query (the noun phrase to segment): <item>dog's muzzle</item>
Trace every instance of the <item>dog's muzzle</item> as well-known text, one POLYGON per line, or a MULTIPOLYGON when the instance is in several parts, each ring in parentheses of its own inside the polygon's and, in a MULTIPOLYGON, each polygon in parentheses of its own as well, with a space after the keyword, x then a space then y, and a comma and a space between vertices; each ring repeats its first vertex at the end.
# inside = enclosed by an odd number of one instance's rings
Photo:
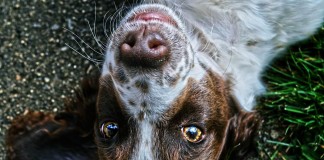
POLYGON ((156 11, 149 11, 147 12, 138 13, 133 16, 129 18, 127 22, 143 22, 147 24, 142 25, 134 30, 127 33, 126 37, 121 43, 119 47, 120 49, 119 55, 121 62, 129 66, 139 66, 147 68, 155 68, 159 67, 168 62, 170 56, 171 48, 171 44, 168 43, 167 39, 160 31, 160 27, 156 25, 150 25, 149 22, 152 21, 157 21, 163 23, 169 24, 177 28, 177 23, 168 15, 164 13, 156 11))

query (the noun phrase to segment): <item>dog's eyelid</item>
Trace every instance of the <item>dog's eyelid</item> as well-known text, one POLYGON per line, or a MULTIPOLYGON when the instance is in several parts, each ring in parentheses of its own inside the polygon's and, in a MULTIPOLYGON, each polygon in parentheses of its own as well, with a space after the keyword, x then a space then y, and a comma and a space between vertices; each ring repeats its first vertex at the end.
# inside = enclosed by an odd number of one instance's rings
POLYGON ((182 128, 181 127, 191 126, 195 126, 199 128, 204 131, 208 130, 207 129, 206 123, 202 120, 203 121, 197 120, 189 120, 184 122, 178 127, 182 128))

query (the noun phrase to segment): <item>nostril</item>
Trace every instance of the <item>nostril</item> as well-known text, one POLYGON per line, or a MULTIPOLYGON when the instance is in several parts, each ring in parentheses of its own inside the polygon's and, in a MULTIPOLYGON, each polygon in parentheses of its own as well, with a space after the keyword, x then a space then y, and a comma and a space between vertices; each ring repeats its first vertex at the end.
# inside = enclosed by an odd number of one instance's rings
POLYGON ((168 55, 169 49, 167 46, 165 41, 161 39, 161 37, 154 35, 152 38, 147 41, 148 50, 147 52, 149 53, 152 60, 160 60, 160 61, 165 59, 168 55))
POLYGON ((124 43, 125 44, 129 45, 131 48, 135 46, 137 40, 136 39, 136 38, 134 34, 130 34, 126 39, 124 43))
POLYGON ((122 55, 122 56, 126 57, 130 57, 135 54, 136 51, 137 53, 138 48, 137 50, 135 49, 139 47, 136 47, 136 45, 137 41, 141 41, 138 38, 136 33, 130 33, 126 38, 123 43, 122 43, 120 47, 120 51, 122 55))
POLYGON ((163 46, 163 43, 160 41, 156 39, 155 39, 148 41, 148 47, 151 49, 156 49, 154 50, 158 49, 159 46, 163 46))

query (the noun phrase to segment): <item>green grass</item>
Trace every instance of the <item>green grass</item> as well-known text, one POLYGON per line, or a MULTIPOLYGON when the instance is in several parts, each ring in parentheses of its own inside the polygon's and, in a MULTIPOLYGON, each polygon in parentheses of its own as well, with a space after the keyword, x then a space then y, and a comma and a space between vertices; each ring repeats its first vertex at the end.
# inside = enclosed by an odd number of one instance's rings
POLYGON ((324 25, 316 35, 303 42, 291 47, 287 54, 272 65, 265 74, 264 79, 268 87, 268 92, 260 101, 260 105, 258 109, 264 120, 260 133, 259 148, 262 159, 298 159, 313 160, 324 159, 324 25))

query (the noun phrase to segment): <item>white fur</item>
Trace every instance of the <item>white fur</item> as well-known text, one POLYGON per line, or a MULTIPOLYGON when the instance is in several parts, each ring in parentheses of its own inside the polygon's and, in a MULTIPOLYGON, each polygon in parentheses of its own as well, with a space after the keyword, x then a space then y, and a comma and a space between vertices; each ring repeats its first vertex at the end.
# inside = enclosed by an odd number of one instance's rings
MULTIPOLYGON (((285 1, 273 0, 197 0, 155 0, 154 3, 162 3, 175 10, 185 22, 185 30, 189 31, 188 36, 194 49, 197 53, 195 55, 197 59, 206 59, 202 56, 208 56, 216 61, 217 65, 221 66, 221 70, 216 70, 232 78, 233 88, 233 93, 245 110, 249 111, 253 109, 255 102, 255 97, 261 94, 265 91, 264 86, 260 80, 260 77, 265 67, 281 52, 288 46, 293 43, 308 37, 318 28, 323 20, 324 12, 324 0, 289 0, 285 1), (208 40, 210 44, 202 44, 197 37, 197 33, 191 31, 197 28, 200 30, 208 40), (213 48, 214 57, 203 53, 199 53, 199 48, 213 48), (249 42, 257 43, 248 47, 249 42)), ((106 54, 106 61, 113 58, 113 54, 106 54)), ((107 73, 106 67, 103 67, 103 74, 107 73)), ((148 0, 145 3, 152 3, 152 1, 148 0)))
MULTIPOLYGON (((165 112, 174 101, 178 97, 175 95, 179 95, 185 87, 188 79, 186 73, 190 68, 186 68, 181 71, 180 70, 181 65, 179 65, 175 70, 170 67, 166 67, 163 75, 153 73, 149 73, 145 74, 137 73, 134 76, 126 85, 124 84, 122 85, 113 78, 113 82, 116 87, 117 91, 125 93, 122 97, 119 93, 120 98, 123 102, 129 114, 138 119, 141 119, 137 116, 144 112, 145 119, 150 120, 155 120, 165 112), (163 80, 163 85, 158 85, 155 79, 159 79, 165 75, 176 76, 177 73, 179 73, 181 77, 185 77, 184 81, 172 87, 168 86, 163 80), (148 93, 144 93, 138 88, 134 87, 136 80, 140 79, 146 80, 150 87, 148 93), (128 105, 128 100, 133 100, 137 102, 135 106, 128 105), (140 106, 142 102, 146 102, 147 107, 140 106), (146 113, 150 113, 149 115, 146 113)), ((174 18, 179 28, 178 29, 173 26, 167 24, 163 24, 166 28, 173 32, 177 32, 173 30, 185 30, 185 28, 180 20, 171 9, 164 7, 160 5, 142 5, 142 6, 135 8, 127 15, 121 23, 121 25, 125 27, 120 27, 122 33, 127 32, 131 27, 136 26, 135 28, 143 24, 142 22, 127 23, 127 21, 131 16, 148 8, 156 7, 164 11, 169 15, 174 18)), ((114 69, 117 65, 115 60, 116 56, 114 45, 119 39, 115 37, 115 41, 111 41, 108 46, 106 53, 105 62, 105 66, 103 68, 102 75, 111 74, 108 68, 110 63, 114 69)), ((204 73, 201 68, 199 71, 199 75, 194 75, 197 77, 202 77, 204 73)), ((189 51, 189 59, 194 60, 193 53, 189 51)), ((125 69, 125 72, 132 74, 132 69, 125 69)), ((159 24, 162 22, 156 21, 152 21, 151 24, 159 24)), ((180 59, 180 64, 184 64, 185 63, 183 59, 180 59)), ((187 51, 191 49, 188 45, 187 51)), ((117 37, 120 35, 115 35, 117 37)))
MULTIPOLYGON (((231 91, 234 96, 239 102, 245 111, 252 111, 255 104, 255 98, 264 92, 265 88, 260 79, 262 73, 269 63, 290 45, 295 42, 306 38, 315 32, 317 28, 321 25, 324 15, 324 0, 208 0, 144 0, 144 3, 154 3, 167 5, 167 8, 160 5, 143 5, 134 9, 121 23, 120 29, 119 34, 123 34, 125 29, 126 31, 135 25, 142 25, 141 22, 132 24, 127 22, 128 18, 138 11, 147 9, 153 6, 165 11, 178 23, 178 29, 172 26, 165 25, 167 30, 179 30, 185 35, 183 36, 190 44, 185 49, 188 53, 190 65, 181 72, 179 67, 184 67, 184 59, 179 60, 179 65, 175 70, 168 68, 164 70, 165 74, 173 76, 177 73, 184 78, 174 86, 162 85, 157 85, 155 79, 156 77, 145 74, 136 75, 126 84, 120 84, 113 78, 114 87, 121 93, 127 93, 120 97, 124 104, 127 111, 137 120, 139 127, 140 142, 137 147, 137 151, 133 154, 132 159, 154 159, 152 148, 154 121, 158 119, 169 107, 186 86, 189 76, 199 82, 203 77, 207 73, 198 62, 202 63, 210 69, 220 75, 226 80, 230 81, 232 85, 231 91), (124 86, 134 86, 136 79, 150 79, 148 82, 150 87, 148 94, 144 93, 136 87, 128 88, 124 86), (143 107, 138 102, 135 107, 128 105, 128 100, 133 100, 139 102, 147 102, 147 106, 143 107), (137 116, 144 112, 144 118, 137 116), (188 75, 185 74, 190 71, 188 75)), ((109 70, 109 63, 116 68, 115 41, 109 43, 105 59, 102 75, 111 74, 109 70)), ((151 21, 152 24, 158 24, 162 22, 151 21)))
MULTIPOLYGON (((223 0, 146 0, 145 3, 160 3, 165 4, 176 11, 186 23, 187 30, 199 29, 209 41, 207 48, 214 48, 215 62, 223 68, 218 72, 221 72, 232 78, 233 88, 233 93, 245 110, 251 111, 255 104, 255 97, 263 93, 265 90, 260 78, 263 71, 275 57, 290 45, 296 42, 306 38, 313 34, 323 21, 324 13, 324 0, 223 0), (247 45, 252 42, 256 44, 252 45, 247 45)), ((205 48, 198 38, 195 32, 193 33, 188 34, 195 51, 199 52, 199 48, 205 48)), ((199 59, 207 54, 196 53, 195 56, 199 59)), ((206 55, 210 57, 214 56, 206 55)))
POLYGON ((154 145, 152 141, 153 138, 154 140, 153 134, 153 130, 152 126, 149 121, 144 121, 142 122, 141 122, 139 131, 140 131, 139 135, 141 135, 139 146, 139 148, 137 152, 136 152, 134 157, 132 158, 135 160, 139 159, 142 160, 150 160, 154 159, 154 155, 152 151, 153 146, 151 145, 154 145))

